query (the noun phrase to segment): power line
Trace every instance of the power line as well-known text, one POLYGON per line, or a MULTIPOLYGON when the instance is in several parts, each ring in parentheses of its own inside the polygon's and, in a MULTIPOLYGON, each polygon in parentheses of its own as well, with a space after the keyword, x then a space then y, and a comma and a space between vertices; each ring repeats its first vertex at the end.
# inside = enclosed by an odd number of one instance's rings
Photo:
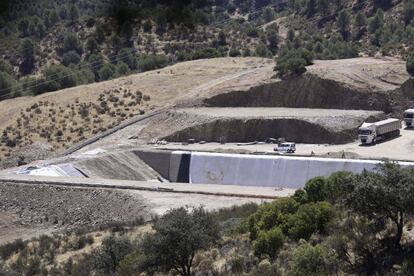
MULTIPOLYGON (((49 80, 42 81, 39 83, 35 80, 28 83, 36 83, 32 86, 28 86, 23 89, 20 89, 0 96, 0 99, 4 99, 13 94, 26 92, 33 88, 55 81, 66 78, 67 77, 74 76, 78 73, 73 73, 49 80)), ((98 60, 94 66, 90 64, 86 64, 79 66, 78 70, 82 71, 88 69, 96 69, 100 64, 98 60), (80 68, 85 67, 84 70, 80 68)), ((278 3, 261 8, 257 9, 252 13, 258 13, 262 11, 268 7, 276 7, 287 2, 283 0, 278 3)), ((330 14, 329 16, 326 16, 316 19, 306 21, 311 23, 319 21, 325 18, 331 18, 330 14)), ((125 55, 118 56, 116 59, 112 60, 112 62, 118 61, 126 57, 130 53, 125 53, 125 55)), ((8 90, 15 88, 20 86, 11 86, 7 88, 0 89, 0 92, 8 90)), ((230 18, 217 23, 215 24, 220 24, 232 21, 234 19, 230 18)), ((106 57, 110 60, 119 54, 115 53, 106 57)), ((353 6, 353 8, 362 4, 366 4, 366 2, 361 2, 353 6)), ((255 27, 258 29, 262 28, 266 24, 255 27)), ((111 61, 102 64, 103 65, 111 63, 111 61)), ((130 39, 139 37, 137 36, 133 36, 130 39)), ((58 76, 58 73, 50 76, 58 76)))
MULTIPOLYGON (((30 91, 33 88, 53 82, 59 80, 72 76, 74 76, 78 74, 78 72, 74 72, 63 76, 60 76, 57 78, 41 81, 40 82, 34 81, 37 83, 34 85, 25 87, 0 96, 0 99, 8 98, 6 97, 17 93, 22 93, 30 91)), ((90 69, 92 70, 98 68, 101 64, 96 64, 96 65, 89 67, 91 68, 86 68, 79 70, 80 72, 86 70, 90 69)), ((122 55, 113 61, 118 61, 124 58, 128 53, 124 53, 126 54, 123 57, 122 55)), ((12 89, 20 86, 13 86, 15 87, 11 87, 3 89, 3 90, 8 89, 12 89)), ((101 65, 109 64, 112 62, 106 62, 101 65)), ((57 76, 59 74, 53 74, 57 76)))
MULTIPOLYGON (((12 91, 6 94, 0 95, 0 99, 3 99, 7 97, 16 93, 21 93, 25 92, 30 91, 31 88, 34 88, 44 84, 52 82, 58 80, 63 79, 67 77, 76 75, 76 73, 72 73, 65 76, 61 76, 58 78, 53 79, 45 81, 38 82, 38 80, 35 80, 28 82, 29 84, 34 83, 36 84, 31 86, 30 85, 25 87, 25 89, 20 89, 16 91, 12 91)), ((90 67, 91 64, 85 64, 76 69, 80 70, 80 71, 91 68, 96 68, 96 66, 92 66, 90 67)), ((11 86, 7 88, 0 89, 0 92, 6 91, 20 86, 15 85, 17 86, 11 86)), ((229 18, 231 19, 227 19, 220 22, 216 22, 215 24, 220 24, 229 22, 233 20, 233 19, 229 18)), ((106 57, 110 60, 118 55, 119 54, 115 53, 106 57)), ((255 12, 252 13, 257 13, 261 12, 266 8, 264 7, 262 8, 257 8, 255 12)), ((125 52, 125 56, 121 57, 118 56, 117 59, 111 61, 116 61, 125 57, 129 54, 125 52)), ((283 0, 279 3, 276 3, 269 6, 277 6, 284 3, 283 0)), ((138 36, 132 36, 131 39, 139 38, 138 37, 138 36)), ((57 73, 53 75, 50 76, 58 76, 59 74, 57 73)), ((98 67, 99 65, 100 61, 96 61, 98 67)), ((104 64, 111 63, 112 62, 108 62, 104 64)))

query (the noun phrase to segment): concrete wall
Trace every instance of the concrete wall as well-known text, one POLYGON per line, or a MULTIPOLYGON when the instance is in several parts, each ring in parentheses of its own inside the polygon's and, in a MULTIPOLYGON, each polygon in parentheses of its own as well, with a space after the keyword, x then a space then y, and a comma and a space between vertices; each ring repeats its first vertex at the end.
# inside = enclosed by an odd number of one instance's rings
MULTIPOLYGON (((334 172, 341 171, 347 171, 355 173, 359 173, 365 170, 373 171, 381 161, 377 160, 342 159, 307 157, 300 157, 273 155, 231 154, 196 152, 176 151, 162 151, 150 150, 148 151, 137 151, 136 154, 162 176, 172 182, 176 182, 198 184, 213 184, 266 187, 285 188, 297 189, 304 187, 305 183, 310 179, 317 176, 328 176, 334 172)), ((413 166, 414 162, 399 162, 403 166, 413 166)))
POLYGON ((189 183, 189 178, 190 174, 189 170, 190 166, 191 153, 184 151, 173 151, 173 152, 165 150, 137 150, 133 152, 143 161, 150 166, 164 178, 169 180, 170 182, 189 183))
MULTIPOLYGON (((197 184, 211 184, 272 187, 289 188, 295 189, 302 188, 308 180, 317 176, 328 176, 334 172, 341 171, 347 171, 355 173, 361 173, 364 169, 371 171, 382 161, 374 160, 340 159, 323 158, 301 157, 295 157, 268 155, 221 154, 217 153, 207 153, 193 152, 191 156, 190 173, 190 183, 197 184)), ((414 163, 406 162, 400 162, 404 166, 412 166, 414 163)))

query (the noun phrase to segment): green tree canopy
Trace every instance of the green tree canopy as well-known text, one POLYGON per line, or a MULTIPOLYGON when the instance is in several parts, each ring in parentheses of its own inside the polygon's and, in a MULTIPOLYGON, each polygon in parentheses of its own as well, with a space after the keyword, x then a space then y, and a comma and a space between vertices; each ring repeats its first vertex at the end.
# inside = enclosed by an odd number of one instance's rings
POLYGON ((151 263, 166 272, 172 269, 184 276, 190 276, 193 260, 196 253, 200 250, 204 250, 215 243, 218 238, 218 226, 212 216, 202 208, 197 208, 190 211, 184 208, 179 208, 168 211, 154 226, 155 233, 146 235, 141 245, 143 254, 153 260, 151 263))
POLYGON ((63 45, 62 49, 63 53, 65 53, 71 51, 75 51, 79 54, 82 54, 83 52, 83 48, 81 43, 76 33, 67 33, 64 37, 63 41, 63 45))
POLYGON ((346 200, 347 205, 356 212, 367 217, 369 219, 373 219, 380 222, 385 219, 389 220, 394 224, 395 228, 394 234, 395 246, 399 249, 405 223, 409 215, 414 215, 414 169, 410 168, 401 168, 398 164, 392 163, 385 163, 379 165, 377 169, 377 173, 366 171, 356 177, 354 183, 354 188, 352 192, 348 193, 346 200))

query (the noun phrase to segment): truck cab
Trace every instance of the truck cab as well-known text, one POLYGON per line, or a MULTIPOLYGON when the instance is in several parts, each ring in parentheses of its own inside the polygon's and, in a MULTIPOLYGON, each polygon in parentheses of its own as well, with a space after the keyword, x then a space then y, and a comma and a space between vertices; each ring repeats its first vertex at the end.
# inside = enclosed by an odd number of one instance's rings
POLYGON ((374 124, 370 123, 363 123, 359 129, 358 128, 358 132, 359 138, 362 144, 369 144, 376 143, 376 139, 377 135, 376 132, 376 128, 374 124))
POLYGON ((280 152, 290 153, 294 153, 296 150, 296 145, 295 143, 287 142, 283 142, 279 144, 278 145, 274 150, 280 152))
POLYGON ((408 109, 404 111, 404 121, 407 128, 409 128, 413 126, 414 122, 414 109, 408 109))

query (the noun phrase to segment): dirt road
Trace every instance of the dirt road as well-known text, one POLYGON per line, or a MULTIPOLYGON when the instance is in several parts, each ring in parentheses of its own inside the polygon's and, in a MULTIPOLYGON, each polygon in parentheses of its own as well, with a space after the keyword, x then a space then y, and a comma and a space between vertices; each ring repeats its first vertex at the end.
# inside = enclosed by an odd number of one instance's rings
MULTIPOLYGON (((304 144, 297 144, 297 150, 294 155, 314 156, 337 157, 341 158, 344 152, 346 158, 375 159, 385 159, 407 161, 414 161, 414 130, 402 129, 400 137, 370 146, 362 146, 359 141, 355 140, 354 142, 342 145, 304 144)), ((155 146, 155 148, 161 149, 205 151, 228 152, 257 153, 276 154, 273 149, 276 146, 271 144, 239 145, 234 143, 222 144, 215 143, 186 145, 182 145, 182 143, 169 143, 171 144, 160 146, 155 146)))

